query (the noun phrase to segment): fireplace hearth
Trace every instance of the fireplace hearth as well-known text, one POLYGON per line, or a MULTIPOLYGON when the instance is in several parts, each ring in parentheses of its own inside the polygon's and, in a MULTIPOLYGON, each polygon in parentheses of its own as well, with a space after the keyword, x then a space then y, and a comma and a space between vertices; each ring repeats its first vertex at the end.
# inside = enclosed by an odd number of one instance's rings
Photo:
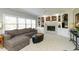
POLYGON ((47 26, 47 31, 55 31, 55 26, 47 26))

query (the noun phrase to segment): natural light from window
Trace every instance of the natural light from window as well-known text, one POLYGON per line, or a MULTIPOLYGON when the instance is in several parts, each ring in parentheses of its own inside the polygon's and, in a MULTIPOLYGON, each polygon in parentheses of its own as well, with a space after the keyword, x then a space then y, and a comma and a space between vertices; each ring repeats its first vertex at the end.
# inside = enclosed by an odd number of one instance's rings
POLYGON ((5 21, 5 30, 9 30, 16 29, 17 28, 16 23, 17 25, 16 17, 10 16, 6 16, 4 17, 5 21))
POLYGON ((22 29, 25 28, 25 18, 18 18, 18 29, 22 29))
POLYGON ((23 18, 19 17, 9 16, 5 16, 4 18, 5 30, 10 30, 17 29, 30 28, 35 28, 36 26, 36 20, 23 18))
POLYGON ((27 27, 26 25, 27 28, 31 28, 31 20, 30 19, 26 19, 26 23, 27 27))

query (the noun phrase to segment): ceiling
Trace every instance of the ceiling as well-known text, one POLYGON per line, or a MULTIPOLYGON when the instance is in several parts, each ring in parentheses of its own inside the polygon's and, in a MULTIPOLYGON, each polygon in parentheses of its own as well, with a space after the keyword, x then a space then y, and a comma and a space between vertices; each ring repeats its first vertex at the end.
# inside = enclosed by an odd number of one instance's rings
POLYGON ((13 10, 15 10, 26 13, 27 12, 34 15, 39 16, 46 15, 50 15, 60 13, 70 10, 73 10, 73 8, 13 8, 13 10))

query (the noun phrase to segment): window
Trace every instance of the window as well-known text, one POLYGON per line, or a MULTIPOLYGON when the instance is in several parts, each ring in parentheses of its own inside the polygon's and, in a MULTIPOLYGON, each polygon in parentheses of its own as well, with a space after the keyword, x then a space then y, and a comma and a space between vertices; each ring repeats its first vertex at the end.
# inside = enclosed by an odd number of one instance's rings
POLYGON ((27 28, 31 28, 31 20, 30 19, 26 19, 26 24, 27 28))
POLYGON ((35 28, 36 26, 36 21, 34 20, 32 20, 32 28, 35 28))
POLYGON ((25 19, 23 18, 18 18, 18 29, 21 29, 25 28, 25 19))
POLYGON ((35 28, 36 26, 36 21, 31 19, 27 19, 18 17, 18 18, 13 16, 9 16, 5 15, 4 18, 5 22, 4 20, 5 28, 5 30, 10 30, 17 29, 30 28, 35 28))
POLYGON ((17 27, 16 23, 17 25, 16 17, 10 16, 6 16, 4 17, 5 23, 5 30, 10 30, 18 28, 17 27))

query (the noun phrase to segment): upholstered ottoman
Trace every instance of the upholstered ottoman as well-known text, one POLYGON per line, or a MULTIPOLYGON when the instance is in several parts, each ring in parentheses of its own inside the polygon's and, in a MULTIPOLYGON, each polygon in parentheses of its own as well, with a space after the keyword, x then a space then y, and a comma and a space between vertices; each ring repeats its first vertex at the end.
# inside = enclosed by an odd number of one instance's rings
POLYGON ((7 50, 12 51, 17 51, 23 48, 28 45, 29 45, 30 41, 30 38, 26 36, 16 36, 10 40, 5 41, 5 44, 4 45, 7 50))
POLYGON ((33 43, 37 43, 43 41, 44 35, 43 33, 38 33, 32 36, 32 41, 33 43))

